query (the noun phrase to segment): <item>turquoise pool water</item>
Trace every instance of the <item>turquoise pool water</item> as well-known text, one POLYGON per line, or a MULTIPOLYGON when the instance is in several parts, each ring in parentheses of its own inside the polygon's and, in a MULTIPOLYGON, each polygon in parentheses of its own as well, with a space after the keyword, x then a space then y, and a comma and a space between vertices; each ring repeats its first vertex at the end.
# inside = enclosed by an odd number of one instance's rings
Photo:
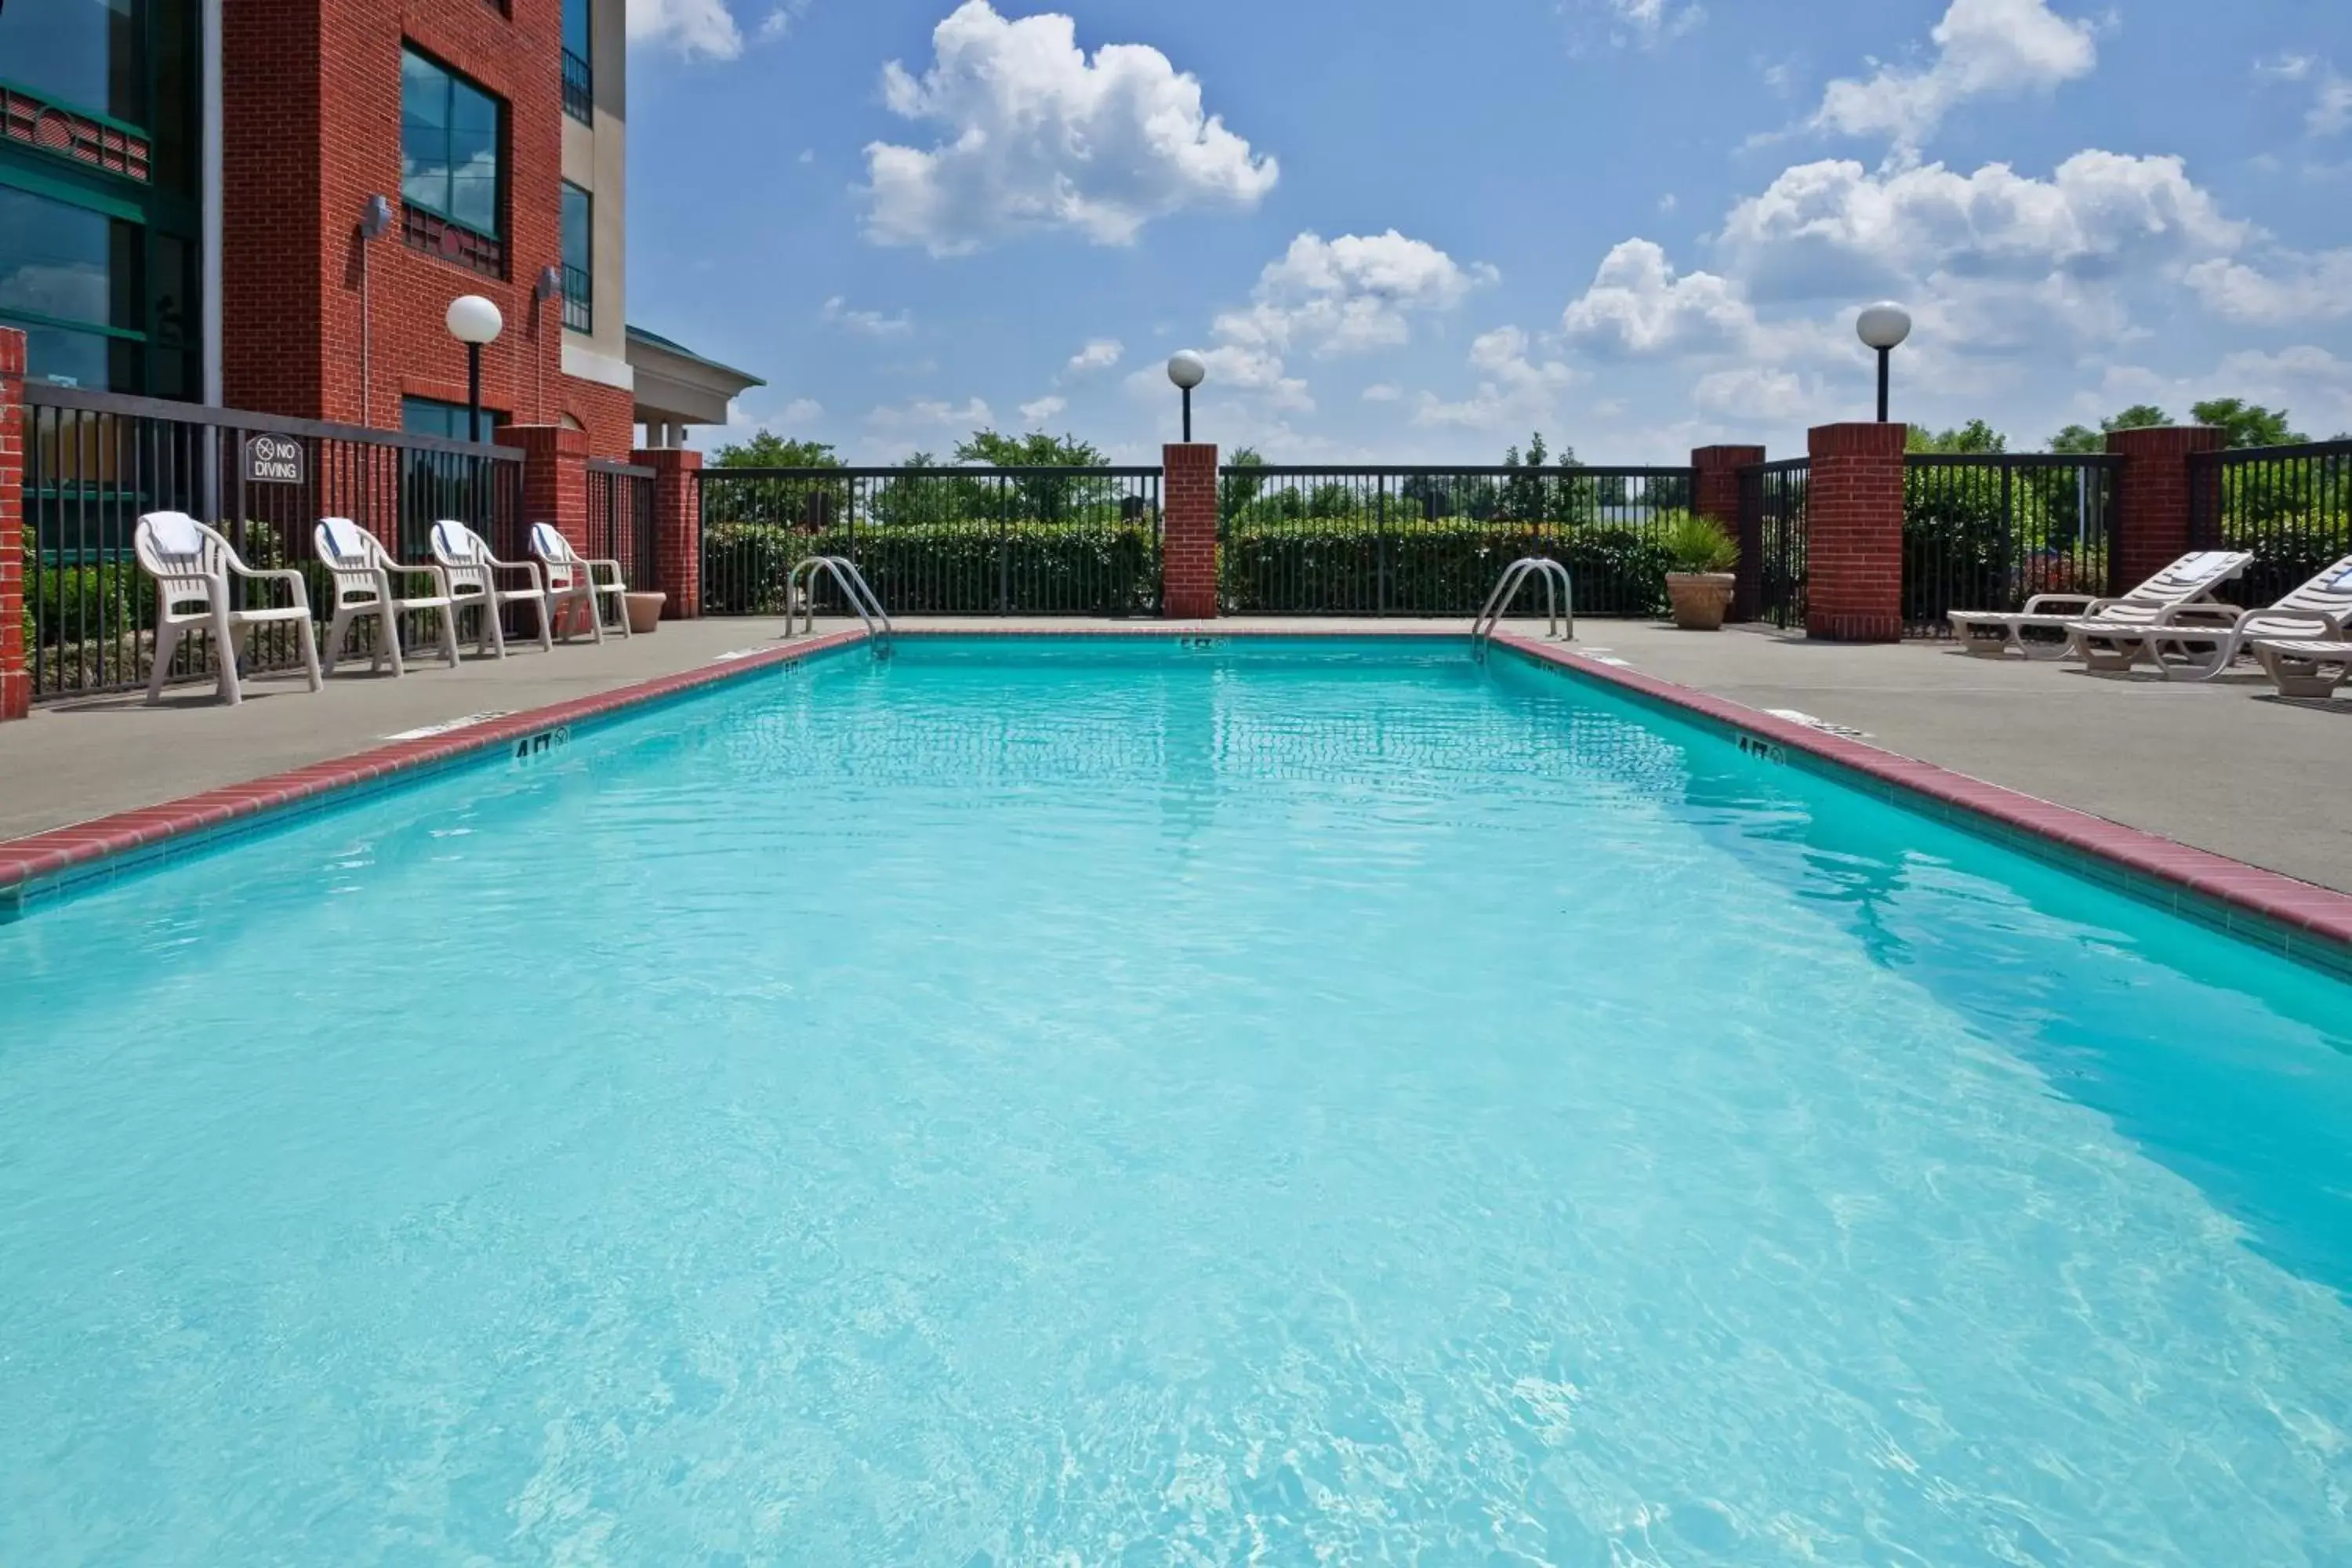
POLYGON ((470 770, 29 914, 0 940, 0 1563, 2346 1563, 2352 1547, 2352 990, 1509 658, 1481 669, 1456 646, 971 642, 836 657, 583 737, 530 764, 470 770))

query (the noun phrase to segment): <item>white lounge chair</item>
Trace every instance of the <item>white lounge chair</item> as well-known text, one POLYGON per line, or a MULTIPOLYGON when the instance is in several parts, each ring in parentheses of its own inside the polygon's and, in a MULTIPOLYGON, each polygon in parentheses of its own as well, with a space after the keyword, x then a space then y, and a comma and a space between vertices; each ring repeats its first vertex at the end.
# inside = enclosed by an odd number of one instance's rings
POLYGON ((552 650, 551 626, 541 572, 536 563, 503 561, 494 556, 486 542, 465 523, 446 519, 434 524, 430 536, 434 558, 444 573, 454 619, 468 606, 481 611, 477 651, 489 652, 501 660, 507 656, 500 613, 506 605, 530 605, 536 619, 542 650, 552 650), (500 572, 523 574, 528 586, 500 586, 498 577, 500 572))
POLYGON ((2352 682, 2352 641, 2319 639, 2264 639, 2254 642, 2252 648, 2281 697, 2332 699, 2336 689, 2352 682))
POLYGON ((2002 657, 2012 650, 2028 658, 2062 658, 2077 651, 2070 627, 2088 619, 2136 621, 2143 630, 2154 622, 2157 612, 2177 605, 2206 601, 2221 584, 2240 575, 2253 558, 2249 552, 2192 552, 2119 598, 2053 594, 2035 595, 2021 613, 1950 611, 1949 620, 1966 652, 1983 657, 2002 657), (2029 632, 2053 635, 2027 637, 2029 632))
POLYGON ((238 705, 243 698, 237 666, 256 626, 292 624, 311 691, 323 686, 306 584, 300 573, 291 570, 258 570, 247 566, 224 535, 181 511, 158 511, 142 515, 134 533, 134 554, 157 585, 157 606, 152 670, 145 696, 150 705, 159 700, 180 640, 202 629, 214 637, 218 666, 217 690, 226 705, 238 705), (230 577, 285 584, 291 602, 284 606, 232 607, 229 584, 230 577))
POLYGON ((587 559, 578 556, 553 522, 533 523, 529 535, 530 553, 545 574, 546 595, 551 615, 560 605, 582 605, 597 644, 604 641, 604 628, 599 601, 609 596, 614 602, 620 633, 625 638, 630 636, 625 600, 626 588, 617 560, 587 559))
POLYGON ((2347 555, 2267 608, 2245 610, 2226 626, 2160 623, 2143 637, 2147 658, 2172 679, 2207 681, 2224 672, 2248 646, 2258 641, 2335 641, 2346 637, 2352 624, 2352 555, 2347 555))
POLYGON ((323 518, 313 531, 316 552, 333 580, 333 597, 324 651, 324 669, 331 674, 352 625, 373 616, 380 623, 371 670, 381 670, 388 659, 394 678, 404 675, 399 617, 415 610, 439 612, 441 650, 452 668, 459 663, 455 613, 445 571, 436 564, 406 565, 398 562, 375 537, 348 518, 323 518), (411 577, 425 579, 434 591, 422 596, 404 596, 395 590, 397 582, 411 577))

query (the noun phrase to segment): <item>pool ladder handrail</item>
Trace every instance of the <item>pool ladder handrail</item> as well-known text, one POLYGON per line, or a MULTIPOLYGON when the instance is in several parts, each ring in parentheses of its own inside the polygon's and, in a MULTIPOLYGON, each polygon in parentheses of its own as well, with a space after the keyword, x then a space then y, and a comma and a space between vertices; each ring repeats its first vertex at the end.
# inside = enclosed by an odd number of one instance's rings
POLYGON ((1472 640, 1474 654, 1482 658, 1496 630, 1524 586, 1531 578, 1540 578, 1545 584, 1548 624, 1546 637, 1572 641, 1575 636, 1571 578, 1564 563, 1549 557, 1529 556, 1518 559, 1507 567, 1473 625, 1472 640))
POLYGON ((813 555, 796 564, 787 581, 787 637, 794 636, 793 619, 796 610, 802 616, 801 634, 813 633, 814 617, 814 583, 820 570, 830 575, 877 645, 885 647, 895 635, 895 624, 854 562, 839 555, 813 555))

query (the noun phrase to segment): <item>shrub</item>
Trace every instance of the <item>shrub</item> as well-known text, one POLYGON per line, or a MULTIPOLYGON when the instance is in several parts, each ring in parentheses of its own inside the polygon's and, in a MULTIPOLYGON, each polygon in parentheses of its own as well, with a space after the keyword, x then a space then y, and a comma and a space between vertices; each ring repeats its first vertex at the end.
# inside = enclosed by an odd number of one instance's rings
MULTIPOLYGON (((1113 517, 1069 522, 933 521, 803 531, 767 523, 712 523, 703 541, 703 596, 707 614, 782 615, 791 573, 812 555, 838 554, 852 557, 892 614, 1149 614, 1159 605, 1160 554, 1155 528, 1150 520, 1121 522, 1113 517)), ((819 609, 835 605, 829 585, 820 584, 819 609)))
POLYGON ((1739 559, 1738 545, 1712 520, 1685 513, 1664 531, 1661 542, 1673 571, 1686 574, 1718 574, 1733 571, 1739 559))

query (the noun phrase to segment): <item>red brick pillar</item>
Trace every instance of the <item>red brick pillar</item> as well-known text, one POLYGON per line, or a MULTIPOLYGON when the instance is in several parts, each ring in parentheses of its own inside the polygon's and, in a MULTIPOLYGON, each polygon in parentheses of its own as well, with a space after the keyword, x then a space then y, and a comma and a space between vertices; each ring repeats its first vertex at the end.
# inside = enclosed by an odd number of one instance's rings
POLYGON ((667 595, 662 616, 668 619, 698 618, 700 615, 700 538, 697 477, 704 458, 700 452, 685 448, 641 448, 633 453, 632 462, 656 469, 654 505, 655 584, 667 595))
POLYGON ((1164 618, 1203 619, 1217 616, 1218 447, 1213 444, 1170 444, 1163 447, 1163 531, 1162 595, 1164 618))
POLYGON ((1758 615, 1761 595, 1761 562, 1759 542, 1743 537, 1741 528, 1740 469, 1766 461, 1764 447, 1719 445, 1694 449, 1691 455, 1694 481, 1692 509, 1696 515, 1710 520, 1741 546, 1732 614, 1735 620, 1751 620, 1758 615))
POLYGON ((1902 630, 1903 527, 1906 503, 1906 426, 1899 423, 1853 423, 1815 427, 1809 434, 1807 634, 1811 637, 1850 642, 1899 641, 1902 630))
POLYGON ((550 425, 510 425, 496 427, 494 444, 523 450, 523 522, 526 528, 540 521, 553 521, 577 552, 587 551, 586 465, 589 454, 589 438, 586 430, 550 425))
POLYGON ((2191 453, 2220 449, 2226 445, 2226 431, 2213 426, 2173 426, 2112 431, 2106 437, 2107 450, 2126 459, 2116 481, 2114 558, 2110 571, 2112 591, 2124 592, 2153 576, 2194 546, 2190 534, 2192 492, 2189 458, 2191 453))
POLYGON ((20 331, 0 327, 0 721, 26 718, 29 713, 31 679, 24 637, 24 570, 21 504, 26 452, 22 390, 26 362, 26 337, 20 331))

